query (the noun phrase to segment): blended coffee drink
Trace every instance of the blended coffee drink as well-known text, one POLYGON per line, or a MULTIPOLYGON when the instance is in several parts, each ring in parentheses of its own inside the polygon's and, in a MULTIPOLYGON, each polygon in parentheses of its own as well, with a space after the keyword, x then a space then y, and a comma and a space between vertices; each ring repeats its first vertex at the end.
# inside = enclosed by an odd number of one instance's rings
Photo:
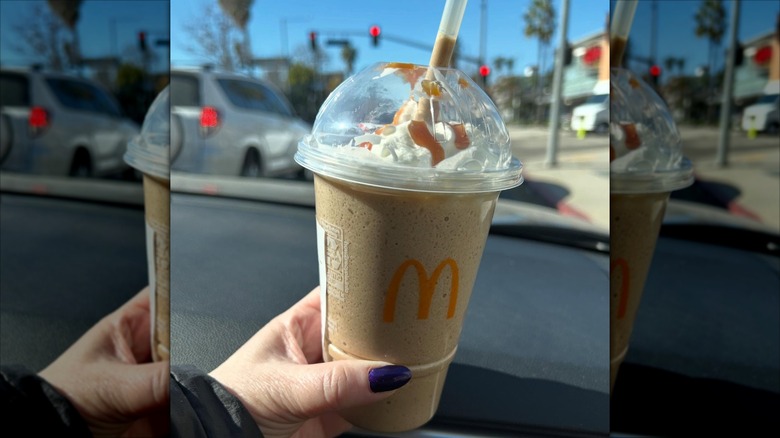
POLYGON ((146 224, 146 240, 151 312, 151 336, 152 356, 155 361, 168 360, 170 355, 170 281, 169 258, 170 197, 169 174, 169 151, 170 147, 169 92, 167 87, 160 93, 152 104, 145 118, 140 135, 128 143, 128 149, 125 155, 125 162, 143 173, 144 200, 146 224))
POLYGON ((613 316, 610 325, 610 356, 615 365, 610 368, 611 384, 613 386, 618 368, 626 353, 643 289, 654 251, 657 238, 670 193, 651 193, 649 194, 612 194, 610 206, 611 259, 610 298, 610 311, 613 316))
POLYGON ((324 103, 310 135, 301 142, 296 160, 314 172, 323 321, 323 353, 325 360, 362 359, 383 361, 410 367, 413 379, 388 399, 373 405, 341 412, 350 423, 368 430, 387 432, 410 430, 427 422, 436 411, 449 364, 453 360, 499 192, 522 183, 520 162, 512 158, 507 131, 490 99, 468 77, 459 71, 393 63, 372 66, 342 84, 324 103), (420 101, 435 110, 421 117, 420 101))
POLYGON ((610 187, 611 191, 610 214, 610 388, 614 386, 619 367, 627 353, 630 339, 670 192, 690 185, 693 181, 691 164, 682 156, 679 132, 665 104, 652 89, 628 71, 613 67, 611 75, 610 187))

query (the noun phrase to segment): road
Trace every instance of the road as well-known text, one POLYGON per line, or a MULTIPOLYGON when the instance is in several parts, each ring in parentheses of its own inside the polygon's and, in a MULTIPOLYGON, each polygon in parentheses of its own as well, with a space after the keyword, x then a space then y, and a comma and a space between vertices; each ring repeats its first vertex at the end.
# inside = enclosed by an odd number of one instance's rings
POLYGON ((761 135, 754 139, 749 139, 743 131, 732 131, 729 136, 729 147, 726 166, 716 165, 716 158, 719 135, 718 130, 683 126, 680 130, 683 142, 683 153, 692 161, 698 181, 689 189, 673 194, 674 198, 696 201, 723 208, 735 215, 746 217, 765 224, 780 234, 780 136, 761 135))

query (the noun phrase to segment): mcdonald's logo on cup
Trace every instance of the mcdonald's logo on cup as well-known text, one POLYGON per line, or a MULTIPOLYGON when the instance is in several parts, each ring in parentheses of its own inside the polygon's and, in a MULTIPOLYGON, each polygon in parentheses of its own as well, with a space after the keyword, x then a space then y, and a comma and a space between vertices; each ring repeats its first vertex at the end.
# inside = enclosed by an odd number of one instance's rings
POLYGON ((414 259, 407 259, 397 268, 391 280, 385 300, 383 315, 383 320, 388 323, 393 322, 400 285, 405 273, 408 268, 413 267, 417 273, 419 288, 419 296, 418 319, 422 320, 428 318, 433 297, 440 277, 444 268, 449 266, 452 277, 450 288, 450 295, 447 315, 447 319, 454 317, 458 294, 459 272, 457 263, 451 258, 447 258, 439 263, 429 278, 421 261, 414 259))

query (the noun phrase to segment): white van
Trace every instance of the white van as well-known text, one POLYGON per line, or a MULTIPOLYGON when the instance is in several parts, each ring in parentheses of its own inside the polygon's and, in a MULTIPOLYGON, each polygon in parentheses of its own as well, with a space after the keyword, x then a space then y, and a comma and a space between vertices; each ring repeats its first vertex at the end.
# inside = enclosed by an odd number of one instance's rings
POLYGON ((572 130, 577 131, 581 129, 589 132, 606 133, 609 131, 610 111, 609 80, 603 80, 598 82, 594 88, 593 94, 582 104, 573 109, 571 121, 571 126, 572 130))
POLYGON ((772 134, 780 133, 780 80, 772 80, 766 86, 764 90, 764 95, 755 103, 744 109, 742 120, 742 129, 746 131, 753 129, 757 131, 772 134))

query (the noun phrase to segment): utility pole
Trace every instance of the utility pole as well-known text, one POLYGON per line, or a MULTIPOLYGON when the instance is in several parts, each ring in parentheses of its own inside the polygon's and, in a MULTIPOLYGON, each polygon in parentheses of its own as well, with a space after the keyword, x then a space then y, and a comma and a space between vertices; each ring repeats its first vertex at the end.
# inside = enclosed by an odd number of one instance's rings
POLYGON ((481 6, 480 29, 480 38, 479 61, 480 65, 487 63, 485 58, 486 56, 486 44, 487 22, 487 5, 486 0, 481 0, 481 6))
POLYGON ((731 111, 733 88, 735 50, 740 50, 737 46, 737 37, 740 9, 740 0, 732 0, 731 21, 729 31, 729 55, 726 61, 725 68, 724 87, 722 93, 722 99, 719 129, 719 139, 716 158, 716 165, 722 167, 728 166, 728 152, 730 139, 731 111))
POLYGON ((562 5, 560 33, 558 47, 556 55, 554 75, 553 79, 552 102, 547 149, 546 164, 549 168, 557 166, 557 156, 559 135, 560 117, 560 107, 562 88, 565 51, 567 50, 567 39, 569 0, 563 0, 562 5))

